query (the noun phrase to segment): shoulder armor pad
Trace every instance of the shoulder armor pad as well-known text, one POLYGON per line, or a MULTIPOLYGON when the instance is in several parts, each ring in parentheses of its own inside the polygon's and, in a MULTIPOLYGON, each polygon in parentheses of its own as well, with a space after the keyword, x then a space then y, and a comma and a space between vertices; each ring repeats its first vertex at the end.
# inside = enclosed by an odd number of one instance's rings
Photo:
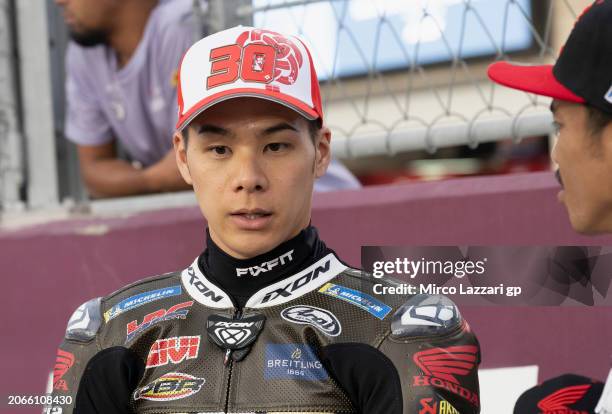
POLYGON ((420 294, 412 297, 396 311, 391 322, 392 336, 396 338, 404 338, 420 336, 441 335, 446 333, 452 330, 461 324, 462 318, 457 307, 452 300, 442 295, 428 295, 420 294))
POLYGON ((380 281, 381 279, 374 278, 371 273, 369 273, 361 269, 357 269, 349 267, 348 267, 342 272, 346 275, 357 278, 375 281, 380 281))
POLYGON ((84 303, 76 309, 69 320, 65 335, 65 339, 82 342, 87 342, 94 338, 98 331, 102 323, 101 306, 101 298, 95 298, 84 303))

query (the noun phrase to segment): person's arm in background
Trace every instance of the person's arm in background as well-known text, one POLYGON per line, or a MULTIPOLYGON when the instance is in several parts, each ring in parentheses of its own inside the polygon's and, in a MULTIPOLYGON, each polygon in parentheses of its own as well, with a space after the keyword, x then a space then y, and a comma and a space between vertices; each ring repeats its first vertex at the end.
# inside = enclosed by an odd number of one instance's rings
POLYGON ((169 151, 160 161, 146 168, 141 169, 137 168, 127 161, 117 158, 114 141, 105 144, 92 146, 77 145, 81 175, 91 196, 98 198, 127 196, 137 194, 152 193, 183 190, 190 188, 181 177, 177 168, 173 150, 169 151))
MULTIPOLYGON (((96 81, 95 76, 89 68, 92 63, 80 48, 70 44, 67 52, 66 63, 66 95, 67 99, 66 136, 77 145, 81 175, 90 194, 94 197, 114 197, 185 189, 189 188, 179 174, 172 149, 156 163, 141 169, 137 168, 130 163, 117 157, 114 135, 110 124, 99 102, 100 97, 95 91, 96 81)), ((167 79, 171 78, 172 69, 168 69, 167 79)), ((169 111, 173 111, 174 105, 168 104, 169 111)), ((170 132, 167 139, 171 140, 170 132)))

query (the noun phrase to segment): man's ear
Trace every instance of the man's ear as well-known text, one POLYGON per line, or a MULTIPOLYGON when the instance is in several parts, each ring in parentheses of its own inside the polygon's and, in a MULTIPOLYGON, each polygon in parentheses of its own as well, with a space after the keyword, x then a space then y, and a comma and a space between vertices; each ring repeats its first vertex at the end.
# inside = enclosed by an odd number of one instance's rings
POLYGON ((187 160, 187 146, 186 141, 181 132, 176 132, 173 137, 173 145, 175 153, 176 162, 180 173, 184 180, 187 184, 191 185, 193 184, 188 165, 187 160))
POLYGON ((314 170, 316 179, 322 177, 326 172, 330 162, 331 162, 331 133, 330 129, 324 126, 319 130, 315 140, 315 166, 314 170))

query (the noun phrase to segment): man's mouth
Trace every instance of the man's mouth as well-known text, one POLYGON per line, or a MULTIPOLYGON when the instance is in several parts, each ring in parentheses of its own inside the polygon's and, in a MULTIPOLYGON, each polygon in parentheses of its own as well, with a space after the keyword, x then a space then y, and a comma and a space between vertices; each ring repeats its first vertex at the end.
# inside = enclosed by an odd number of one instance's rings
POLYGON ((250 220, 254 220, 272 215, 272 211, 261 209, 241 209, 231 213, 232 216, 240 216, 250 220))
POLYGON ((240 209, 242 210, 237 210, 230 213, 231 220, 238 229, 249 231, 261 231, 267 228, 272 221, 273 212, 268 210, 260 209, 240 209))

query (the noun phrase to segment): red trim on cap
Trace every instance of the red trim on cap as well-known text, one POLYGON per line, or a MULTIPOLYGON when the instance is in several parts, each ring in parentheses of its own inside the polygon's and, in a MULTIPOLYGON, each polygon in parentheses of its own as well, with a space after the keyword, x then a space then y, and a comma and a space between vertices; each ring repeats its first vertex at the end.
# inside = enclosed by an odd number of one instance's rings
POLYGON ((488 68, 488 77, 495 82, 508 87, 540 95, 551 97, 557 99, 578 103, 586 103, 583 98, 575 94, 556 79, 552 71, 553 65, 547 65, 531 66, 511 64, 507 62, 498 62, 491 64, 488 68))
POLYGON ((308 48, 304 42, 300 39, 296 37, 297 40, 301 43, 305 50, 307 54, 310 67, 311 79, 310 81, 311 85, 311 94, 312 100, 314 104, 314 108, 319 115, 322 124, 323 120, 323 114, 322 103, 318 78, 312 57, 308 48))
POLYGON ((177 71, 177 95, 178 113, 179 117, 182 112, 184 108, 184 104, 183 100, 181 84, 181 78, 180 76, 181 72, 182 64, 187 52, 185 52, 182 56, 179 63, 177 71))
POLYGON ((315 110, 296 98, 286 94, 267 89, 249 88, 233 88, 207 97, 201 100, 191 107, 188 112, 180 117, 176 125, 177 130, 184 128, 186 122, 191 120, 206 109, 217 103, 231 98, 248 97, 256 97, 272 101, 286 106, 298 112, 311 119, 318 119, 319 115, 315 110))

